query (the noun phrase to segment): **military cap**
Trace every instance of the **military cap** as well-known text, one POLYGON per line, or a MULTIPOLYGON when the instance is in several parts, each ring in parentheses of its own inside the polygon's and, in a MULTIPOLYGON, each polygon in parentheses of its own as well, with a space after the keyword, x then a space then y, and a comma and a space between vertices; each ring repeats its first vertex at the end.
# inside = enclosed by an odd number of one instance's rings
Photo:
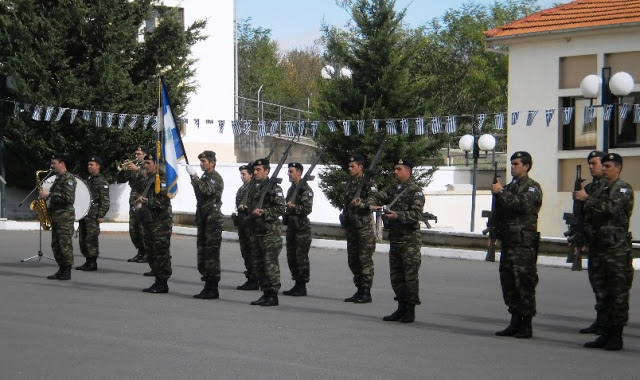
POLYGON ((288 164, 288 168, 294 167, 295 168, 300 171, 303 171, 303 165, 300 163, 296 162, 292 162, 288 164))
POLYGON ((269 166, 269 160, 266 158, 260 158, 253 162, 253 167, 258 166, 265 166, 265 167, 269 166))
POLYGON ((407 158, 400 158, 394 162, 394 166, 398 165, 402 165, 407 167, 411 169, 415 166, 414 165, 413 161, 407 158))
POLYGON ((59 161, 60 162, 68 163, 66 162, 69 160, 69 156, 65 153, 55 152, 51 157, 52 161, 54 159, 59 161))
POLYGON ((531 160, 532 157, 531 156, 528 152, 524 151, 517 151, 511 156, 510 160, 519 159, 525 159, 531 160))
POLYGON ((103 161, 100 157, 96 156, 91 156, 89 160, 87 161, 92 162, 94 162, 101 166, 103 165, 103 161))
POLYGON ((144 147, 140 145, 136 145, 134 149, 132 150, 137 151, 139 150, 143 152, 147 152, 150 150, 148 150, 144 147))
POLYGON ((623 157, 618 154, 614 153, 608 153, 601 159, 602 163, 610 161, 617 163, 622 165, 623 161, 623 157))
POLYGON ((143 159, 146 160, 156 161, 155 160, 155 156, 151 153, 149 153, 145 155, 143 159))
POLYGON ((216 161, 216 154, 214 151, 208 150, 206 150, 202 152, 202 153, 198 155, 198 159, 205 158, 206 158, 212 161, 216 161))
POLYGON ((239 167, 239 171, 245 170, 249 171, 248 169, 248 165, 242 165, 239 167))
POLYGON ((349 157, 348 162, 356 162, 362 164, 364 164, 365 160, 364 156, 363 156, 359 154, 354 154, 349 157))
POLYGON ((587 161, 595 157, 600 157, 601 159, 607 154, 604 152, 595 150, 590 152, 587 158, 587 161))

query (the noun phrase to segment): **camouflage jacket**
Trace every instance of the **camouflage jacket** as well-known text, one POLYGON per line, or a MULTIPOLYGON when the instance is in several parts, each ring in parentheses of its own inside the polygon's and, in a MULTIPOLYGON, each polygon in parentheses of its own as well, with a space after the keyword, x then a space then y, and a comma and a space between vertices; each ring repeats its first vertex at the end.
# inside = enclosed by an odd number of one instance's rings
MULTIPOLYGON (((253 223, 266 227, 267 231, 256 231, 259 233, 271 232, 275 234, 280 234, 280 228, 279 217, 285 213, 285 203, 282 189, 279 185, 274 184, 267 191, 261 208, 264 212, 260 217, 252 216, 253 223)), ((248 212, 251 214, 254 210, 258 208, 258 203, 264 188, 270 184, 269 178, 261 181, 254 180, 252 184, 247 191, 249 190, 247 204, 248 212)))
POLYGON ((352 177, 347 183, 344 194, 343 203, 343 213, 348 220, 350 225, 356 221, 355 225, 366 225, 371 223, 371 213, 366 204, 371 195, 377 192, 377 189, 374 183, 369 179, 362 187, 360 196, 361 202, 359 206, 353 206, 349 203, 354 199, 360 183, 365 180, 364 176, 356 178, 352 177))
POLYGON ((141 195, 145 188, 146 182, 143 168, 143 164, 137 163, 138 171, 128 170, 122 170, 118 173, 117 178, 117 183, 124 183, 128 182, 131 189, 129 200, 130 205, 133 206, 137 198, 141 195))
POLYGON ((499 226, 500 236, 503 246, 532 246, 537 243, 538 236, 537 229, 538 214, 542 204, 543 195, 540 185, 535 181, 526 175, 519 179, 514 178, 512 182, 506 185, 500 193, 496 194, 496 198, 500 211, 499 226))
POLYGON ((52 213, 61 213, 65 211, 70 212, 73 216, 74 212, 75 193, 76 185, 76 181, 75 176, 68 171, 65 172, 57 176, 50 189, 48 210, 52 213))
POLYGON ((296 186, 297 185, 292 183, 287 192, 285 203, 291 202, 297 207, 291 208, 286 207, 286 215, 290 217, 298 217, 299 221, 304 224, 309 224, 308 214, 312 213, 314 193, 306 181, 304 181, 296 191, 295 198, 293 193, 296 186))
POLYGON ((215 220, 222 222, 222 218, 221 208, 222 202, 221 198, 224 188, 224 181, 218 172, 214 170, 212 173, 205 173, 200 177, 191 181, 198 201, 197 212, 197 218, 199 214, 206 215, 210 215, 215 220))
MULTIPOLYGON (((592 182, 584 186, 585 191, 589 197, 598 197, 599 195, 607 185, 607 181, 602 177, 593 177, 592 182)), ((585 234, 587 238, 587 242, 591 240, 589 238, 593 236, 592 232, 593 228, 591 225, 591 217, 589 209, 583 208, 584 228, 585 234)))
POLYGON ((97 218, 104 218, 110 207, 109 184, 102 174, 99 174, 95 176, 89 176, 87 181, 91 196, 91 206, 89 212, 97 218))
POLYGON ((162 185, 159 193, 155 194, 155 174, 144 177, 145 181, 144 182, 145 185, 142 196, 149 200, 143 204, 140 210, 142 222, 150 225, 164 223, 172 221, 172 207, 170 199, 167 194, 166 184, 162 180, 162 185))
POLYGON ((590 233, 591 241, 595 241, 596 246, 607 248, 614 250, 626 250, 630 249, 631 237, 628 232, 634 204, 634 195, 632 187, 621 179, 617 179, 613 184, 606 183, 599 194, 595 194, 587 199, 585 203, 585 217, 588 217, 589 222, 591 229, 590 233))
POLYGON ((399 219, 393 220, 388 220, 387 225, 392 235, 402 234, 419 229, 419 223, 422 219, 422 214, 425 201, 422 189, 413 178, 409 178, 406 182, 397 184, 390 187, 383 191, 372 194, 367 203, 367 207, 374 205, 383 206, 395 202, 388 208, 397 213, 399 219))

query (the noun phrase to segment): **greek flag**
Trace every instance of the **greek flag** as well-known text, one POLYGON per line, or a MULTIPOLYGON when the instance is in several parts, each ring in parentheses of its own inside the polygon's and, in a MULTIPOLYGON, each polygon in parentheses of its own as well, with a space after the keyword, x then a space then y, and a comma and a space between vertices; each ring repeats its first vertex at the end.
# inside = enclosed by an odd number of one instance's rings
POLYGON ((327 121, 327 125, 330 131, 331 132, 335 132, 337 129, 334 121, 327 121))
POLYGON ((164 81, 161 81, 161 85, 162 107, 158 116, 162 118, 162 129, 159 135, 162 139, 162 155, 165 165, 167 197, 174 198, 178 191, 178 160, 184 158, 185 154, 179 130, 175 122, 168 94, 164 81))
POLYGON ((619 111, 619 116, 622 121, 626 120, 630 105, 630 104, 625 103, 621 105, 619 111))
POLYGON ((157 130, 158 124, 158 118, 157 116, 153 116, 152 123, 151 121, 151 126, 150 126, 153 130, 157 130))
POLYGON ((232 120, 232 126, 233 134, 236 136, 240 135, 241 131, 240 124, 238 120, 232 120))
POLYGON ((102 125, 102 112, 100 111, 95 111, 95 126, 97 127, 101 127, 102 125))
POLYGON ((110 128, 112 124, 114 114, 110 112, 108 112, 106 116, 106 124, 107 128, 110 128))
POLYGON ((504 122, 505 114, 501 113, 494 115, 494 125, 495 129, 499 130, 503 130, 504 128, 504 122))
POLYGON ((531 126, 538 112, 537 110, 529 110, 528 112, 526 126, 531 126))
POLYGON ((480 114, 477 117, 477 121, 479 131, 483 126, 487 115, 485 114, 480 114))
POLYGON ((74 121, 77 115, 78 111, 78 109, 72 109, 72 111, 71 109, 70 120, 71 125, 74 121))
POLYGON ((378 119, 373 119, 372 124, 373 122, 373 128, 375 132, 379 132, 380 129, 379 124, 380 120, 378 119))
POLYGON ((612 113, 614 106, 615 105, 604 105, 603 116, 603 120, 608 121, 612 120, 611 119, 612 113))
POLYGON ((350 128, 350 124, 351 124, 349 120, 345 120, 342 122, 343 126, 344 135, 346 136, 350 136, 351 133, 350 128))
MULTIPOLYGON (((225 122, 225 120, 220 120, 218 121, 219 127, 219 133, 222 134, 224 130, 225 122)), ((213 123, 213 120, 212 121, 213 123)))
POLYGON ((272 121, 271 123, 270 134, 275 136, 279 129, 279 122, 277 121, 272 121))
POLYGON ((132 129, 134 128, 136 124, 138 119, 138 115, 132 115, 131 118, 130 123, 129 121, 128 126, 131 130, 132 129))
POLYGON ((312 136, 315 137, 318 128, 319 122, 320 121, 313 121, 310 123, 312 131, 312 136))
POLYGON ((439 117, 434 117, 433 119, 432 117, 431 128, 432 134, 441 133, 442 133, 442 128, 441 121, 439 117))
POLYGON ((446 132, 450 134, 455 132, 457 128, 456 121, 456 116, 447 116, 446 131, 446 132))
POLYGON ((409 123, 408 119, 404 118, 400 121, 401 126, 402 134, 409 134, 409 123))
POLYGON ((147 129, 147 126, 150 120, 151 115, 144 115, 143 120, 143 129, 147 129))
POLYGON ((266 121, 263 120, 258 122, 258 135, 259 137, 263 137, 266 136, 266 121))
POLYGON ((290 137, 295 135, 293 124, 293 122, 291 121, 285 121, 285 136, 290 137))
POLYGON ((28 113, 30 112, 31 108, 31 104, 25 103, 23 107, 24 111, 28 113))
POLYGON ((126 119, 127 114, 123 114, 121 112, 118 116, 118 128, 121 129, 123 128, 125 119, 126 119))
POLYGON ((516 111, 511 113, 511 125, 515 125, 517 122, 519 115, 519 111, 516 111))
POLYGON ((305 121, 303 120, 299 120, 298 123, 298 135, 301 136, 306 135, 306 130, 305 121))
POLYGON ((83 110, 82 115, 82 119, 86 121, 90 121, 91 110, 83 110))
POLYGON ((48 106, 47 108, 46 106, 45 116, 44 120, 46 121, 50 121, 54 110, 54 107, 48 106))
POLYGON ((41 108, 43 108, 39 105, 36 105, 34 108, 32 115, 32 119, 38 121, 42 120, 41 119, 41 108))
POLYGON ((548 128, 555 112, 555 109, 547 109, 548 110, 545 110, 546 125, 548 128))
POLYGON ((574 111, 574 107, 564 107, 563 112, 563 125, 569 125, 571 122, 574 111))
POLYGON ((415 119, 416 127, 416 135, 424 135, 425 133, 424 118, 420 117, 415 119))
POLYGON ((640 104, 635 104, 634 107, 634 116, 633 123, 640 123, 640 104))
POLYGON ((594 121, 594 117, 595 107, 593 106, 586 106, 584 110, 584 122, 585 124, 589 124, 593 122, 594 121))
POLYGON ((64 108, 60 107, 58 111, 58 113, 55 119, 55 122, 59 122, 61 119, 64 113, 68 108, 64 108))
POLYGON ((386 130, 388 135, 397 135, 397 130, 396 126, 395 121, 394 119, 387 119, 386 122, 386 130))
POLYGON ((250 120, 245 120, 244 123, 244 133, 247 134, 251 131, 252 121, 250 120))
POLYGON ((199 129, 200 123, 200 119, 194 119, 194 122, 197 128, 199 129))
POLYGON ((364 134, 365 126, 365 120, 357 120, 357 130, 360 135, 364 134))

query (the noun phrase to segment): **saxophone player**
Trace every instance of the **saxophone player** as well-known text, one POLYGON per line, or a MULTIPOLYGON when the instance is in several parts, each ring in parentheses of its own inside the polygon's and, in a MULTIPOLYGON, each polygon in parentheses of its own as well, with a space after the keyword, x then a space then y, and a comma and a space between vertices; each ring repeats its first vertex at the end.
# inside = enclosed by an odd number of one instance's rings
POLYGON ((72 236, 74 228, 75 212, 74 207, 76 183, 75 177, 68 171, 66 164, 69 159, 67 155, 63 153, 54 153, 51 159, 51 167, 57 176, 50 190, 42 190, 38 193, 40 197, 49 200, 49 212, 51 216, 52 232, 52 236, 51 245, 55 260, 59 266, 59 270, 54 274, 46 279, 71 280, 71 268, 73 265, 73 255, 72 236))

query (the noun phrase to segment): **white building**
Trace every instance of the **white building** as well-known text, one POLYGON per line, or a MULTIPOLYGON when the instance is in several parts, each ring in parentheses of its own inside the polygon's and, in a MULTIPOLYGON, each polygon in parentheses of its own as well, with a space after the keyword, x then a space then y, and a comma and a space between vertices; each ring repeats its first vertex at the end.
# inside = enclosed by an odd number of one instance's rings
MULTIPOLYGON (((559 237, 567 229, 561 215, 572 210, 571 196, 577 164, 582 164, 582 177, 590 180, 586 158, 591 149, 605 150, 603 107, 595 107, 595 120, 585 125, 583 110, 591 103, 581 95, 580 84, 584 77, 591 74, 602 75, 604 68, 610 68, 611 74, 621 71, 631 74, 636 83, 630 95, 608 101, 601 96, 593 101, 594 105, 625 103, 632 104, 628 117, 623 121, 618 117, 619 105, 614 109, 608 135, 608 151, 620 154, 624 159, 622 178, 633 186, 637 201, 640 187, 640 123, 633 123, 633 104, 640 104, 640 0, 580 0, 554 8, 541 11, 501 27, 485 32, 487 48, 509 54, 509 74, 508 101, 509 115, 514 111, 520 111, 520 121, 514 126, 509 125, 507 158, 515 151, 526 150, 534 156, 531 177, 541 184, 544 194, 543 206, 540 213, 539 229, 544 237, 559 237), (570 124, 564 126, 562 119, 563 107, 576 107, 570 124), (528 128, 525 121, 528 110, 539 110, 540 114, 528 128), (544 115, 546 109, 557 109, 550 124, 547 128, 544 115)), ((632 218, 631 229, 636 240, 640 236, 640 207, 636 205, 632 218)), ((607 77, 609 70, 605 69, 604 73, 607 77)))

